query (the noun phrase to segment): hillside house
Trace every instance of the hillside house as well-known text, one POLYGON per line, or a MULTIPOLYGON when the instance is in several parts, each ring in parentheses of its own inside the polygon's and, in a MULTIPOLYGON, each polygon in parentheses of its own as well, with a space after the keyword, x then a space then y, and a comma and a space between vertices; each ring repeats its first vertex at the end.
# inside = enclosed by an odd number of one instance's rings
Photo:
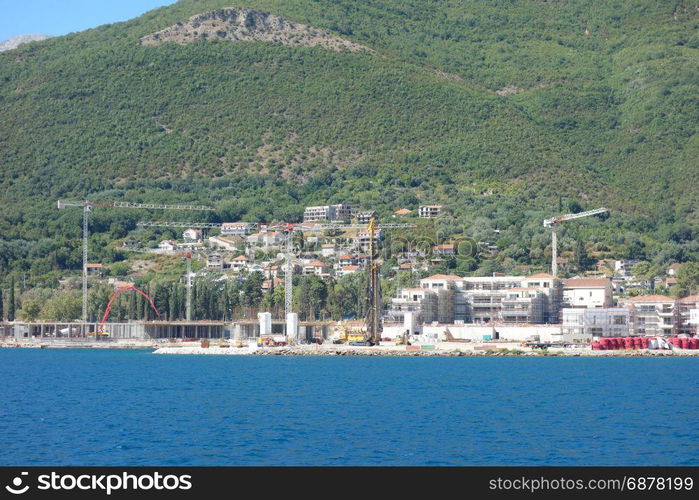
POLYGON ((442 211, 443 205, 424 205, 419 207, 419 218, 434 218, 439 216, 442 211))
POLYGON ((196 243, 202 241, 203 234, 202 230, 190 228, 183 231, 182 236, 183 240, 187 243, 196 243))

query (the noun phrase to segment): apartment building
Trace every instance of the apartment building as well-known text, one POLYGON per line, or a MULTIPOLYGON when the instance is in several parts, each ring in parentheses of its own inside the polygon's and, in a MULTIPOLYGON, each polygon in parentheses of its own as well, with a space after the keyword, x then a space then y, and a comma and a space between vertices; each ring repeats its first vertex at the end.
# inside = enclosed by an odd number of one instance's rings
MULTIPOLYGON (((359 230, 356 236, 353 240, 354 246, 362 251, 366 251, 369 249, 371 238, 370 233, 367 231, 359 230)), ((383 233, 380 229, 374 232, 373 242, 376 246, 383 238, 383 233)))
POLYGON ((221 236, 245 236, 251 233, 255 226, 253 224, 245 222, 229 222, 221 224, 221 236))
POLYGON ((340 204, 334 205, 318 206, 306 207, 304 211, 304 222, 314 222, 327 220, 330 221, 349 221, 352 216, 352 209, 350 205, 340 204))
POLYGON ((698 332, 699 318, 699 295, 694 295, 677 300, 679 317, 678 333, 696 336, 698 332))
POLYGON ((670 336, 679 333, 679 321, 680 319, 678 303, 671 297, 660 295, 647 295, 628 298, 623 302, 630 308, 630 314, 631 332, 636 335, 659 335, 670 336))
POLYGON ((536 324, 555 323, 559 315, 561 281, 553 276, 544 274, 527 277, 515 276, 472 277, 464 278, 458 276, 437 274, 421 280, 420 285, 421 294, 413 293, 415 289, 407 289, 407 296, 402 289, 391 303, 388 316, 399 317, 402 310, 407 306, 424 323, 434 322, 445 323, 481 323, 536 324))
POLYGON ((587 309, 579 308, 566 308, 562 309, 562 331, 564 335, 568 335, 574 338, 582 338, 586 336, 595 337, 623 337, 627 336, 631 333, 630 314, 630 308, 619 307, 617 308, 591 308, 587 309))

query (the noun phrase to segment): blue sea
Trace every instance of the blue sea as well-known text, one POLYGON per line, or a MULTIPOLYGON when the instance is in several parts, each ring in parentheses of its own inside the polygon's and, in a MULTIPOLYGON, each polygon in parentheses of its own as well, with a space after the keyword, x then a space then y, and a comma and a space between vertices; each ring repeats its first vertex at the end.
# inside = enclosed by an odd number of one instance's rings
POLYGON ((0 465, 545 465, 699 465, 699 358, 558 358, 476 357, 453 358, 189 356, 156 355, 146 351, 40 350, 0 349, 0 437, 0 465))

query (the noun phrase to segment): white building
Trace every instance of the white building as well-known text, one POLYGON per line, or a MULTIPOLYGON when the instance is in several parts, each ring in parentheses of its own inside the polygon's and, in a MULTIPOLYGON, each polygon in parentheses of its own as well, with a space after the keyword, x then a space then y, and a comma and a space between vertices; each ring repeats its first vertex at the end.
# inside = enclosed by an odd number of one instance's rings
POLYGON ((200 242, 202 239, 202 230, 190 228, 183 231, 182 236, 183 240, 188 243, 200 242))
POLYGON ((226 222, 221 225, 221 236, 245 236, 251 233, 255 225, 250 223, 244 222, 226 222))
POLYGON ((171 240, 163 240, 165 241, 161 241, 158 247, 161 251, 168 252, 173 252, 178 248, 178 244, 175 242, 171 240))
POLYGON ((441 213, 443 206, 441 205, 426 205, 422 206, 419 206, 419 218, 433 218, 438 217, 441 213))
POLYGON ((231 252, 235 252, 244 249, 244 241, 241 237, 223 236, 214 236, 209 238, 209 243, 211 247, 231 252))
POLYGON ((206 261, 206 265, 207 269, 211 269, 222 270, 224 266, 224 262, 221 254, 217 253, 212 253, 207 256, 206 261))
POLYGON ((563 281, 563 307, 586 308, 610 308, 613 304, 613 289, 612 280, 605 278, 572 278, 563 281))
POLYGON ((236 257, 230 261, 230 268, 235 271, 241 271, 247 267, 249 262, 248 258, 244 255, 239 255, 241 256, 236 257))
POLYGON ((304 222, 313 222, 325 220, 334 221, 336 220, 341 221, 350 221, 352 214, 352 209, 350 205, 340 204, 335 205, 319 206, 306 207, 304 211, 304 222))
POLYGON ((592 308, 588 309, 576 308, 566 308, 562 309, 562 328, 563 334, 573 338, 606 337, 624 337, 629 335, 631 331, 630 310, 621 306, 620 308, 592 308))
POLYGON ((321 252, 323 257, 330 257, 335 255, 338 249, 337 245, 333 243, 328 243, 330 244, 323 244, 322 247, 321 252))

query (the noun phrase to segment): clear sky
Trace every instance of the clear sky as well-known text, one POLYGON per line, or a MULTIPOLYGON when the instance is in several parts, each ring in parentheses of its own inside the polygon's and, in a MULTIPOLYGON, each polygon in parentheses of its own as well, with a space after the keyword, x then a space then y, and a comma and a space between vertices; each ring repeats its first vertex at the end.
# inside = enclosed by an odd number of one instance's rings
POLYGON ((87 29, 110 23, 128 20, 160 6, 173 4, 176 0, 0 0, 0 42, 22 34, 39 33, 56 36, 87 29))

